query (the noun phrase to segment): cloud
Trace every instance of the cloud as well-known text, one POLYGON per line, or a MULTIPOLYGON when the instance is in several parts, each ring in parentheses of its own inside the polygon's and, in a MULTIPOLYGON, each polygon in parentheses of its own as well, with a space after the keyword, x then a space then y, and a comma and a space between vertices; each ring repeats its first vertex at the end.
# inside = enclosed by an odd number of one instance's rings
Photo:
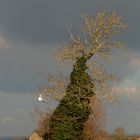
POLYGON ((3 90, 9 92, 16 92, 21 93, 33 91, 38 90, 38 88, 47 82, 47 77, 49 73, 53 74, 53 72, 55 73, 59 71, 59 66, 57 66, 54 57, 55 53, 57 49, 57 44, 47 44, 46 47, 38 46, 40 47, 32 47, 31 45, 27 44, 22 44, 22 46, 20 46, 21 44, 18 45, 21 47, 14 47, 11 49, 3 49, 0 53, 0 68, 1 66, 0 75, 0 90, 3 90))
POLYGON ((125 94, 130 93, 136 93, 137 91, 136 87, 126 87, 122 88, 117 87, 113 88, 116 92, 123 93, 127 93, 125 94))
POLYGON ((38 101, 38 99, 36 95, 35 94, 27 93, 13 93, 2 91, 0 91, 0 136, 27 136, 31 134, 33 130, 37 128, 37 121, 33 120, 33 116, 31 115, 35 110, 35 108, 37 108, 45 112, 49 107, 53 107, 57 106, 51 103, 47 104, 38 101))
POLYGON ((15 119, 9 116, 4 117, 1 121, 2 123, 7 124, 11 123, 15 121, 15 119))
MULTIPOLYGON (((116 0, 118 1, 112 0, 105 1, 91 0, 86 1, 76 0, 69 0, 71 1, 61 0, 58 1, 54 0, 48 1, 43 0, 17 1, 19 0, 5 1, 1 0, 0 3, 0 30, 4 32, 7 37, 14 41, 19 41, 28 42, 36 44, 44 44, 52 42, 64 42, 67 38, 66 33, 66 27, 72 24, 74 28, 78 28, 81 23, 80 15, 85 12, 91 15, 95 15, 96 12, 106 9, 109 10, 116 10, 119 14, 123 16, 126 21, 128 21, 129 27, 131 27, 125 35, 125 39, 127 42, 132 44, 132 42, 139 44, 139 19, 136 17, 139 17, 140 9, 139 10, 140 1, 138 0, 124 0, 116 0), (129 10, 133 8, 135 10, 129 10)), ((135 48, 139 48, 137 45, 135 48)))
POLYGON ((136 57, 131 57, 130 60, 130 65, 136 68, 140 68, 140 58, 135 56, 136 57))
POLYGON ((124 100, 128 99, 132 101, 132 100, 135 101, 140 101, 140 88, 133 86, 129 87, 131 86, 127 87, 126 88, 127 84, 125 87, 114 87, 113 89, 114 93, 115 93, 121 98, 124 100))
MULTIPOLYGON (((40 104, 40 103, 34 95, 30 93, 9 93, 4 91, 0 91, 0 136, 28 136, 36 127, 36 125, 32 118, 31 113, 33 112, 35 105, 39 107, 43 104, 40 104)), ((44 108, 42 106, 40 107, 44 108)))
POLYGON ((0 48, 12 48, 13 47, 11 43, 4 37, 1 35, 0 36, 0 48))

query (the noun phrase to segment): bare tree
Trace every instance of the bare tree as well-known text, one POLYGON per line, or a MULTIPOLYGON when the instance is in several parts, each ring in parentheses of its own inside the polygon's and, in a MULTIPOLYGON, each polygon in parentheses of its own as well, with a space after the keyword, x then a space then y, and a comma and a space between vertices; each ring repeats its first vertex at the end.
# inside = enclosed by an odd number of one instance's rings
POLYGON ((82 17, 83 21, 83 25, 80 28, 80 33, 73 35, 69 29, 69 33, 71 42, 68 44, 64 44, 58 51, 56 55, 56 60, 59 62, 65 63, 66 64, 70 62, 74 62, 79 58, 83 56, 87 61, 87 70, 90 75, 91 76, 96 89, 92 89, 96 91, 96 95, 100 96, 106 100, 113 101, 115 101, 117 98, 114 93, 115 93, 113 89, 112 90, 113 85, 107 84, 111 81, 113 84, 113 80, 117 80, 115 76, 107 73, 104 68, 102 64, 101 64, 96 61, 99 57, 99 59, 108 60, 112 55, 113 57, 116 48, 123 48, 125 44, 123 42, 114 40, 112 38, 120 34, 126 29, 127 29, 127 25, 123 22, 122 16, 121 18, 116 12, 110 13, 106 11, 102 11, 104 12, 99 12, 97 13, 95 18, 92 17, 86 14, 85 13, 82 17))
POLYGON ((106 121, 106 115, 105 108, 103 104, 100 99, 96 97, 97 98, 93 97, 92 101, 91 99, 91 104, 92 112, 93 112, 89 117, 89 119, 85 122, 85 126, 83 130, 83 134, 85 138, 85 140, 94 140, 100 136, 100 132, 105 129, 106 121))
MULTIPOLYGON (((58 50, 56 55, 55 57, 58 62, 61 62, 66 64, 70 62, 74 63, 77 59, 83 56, 87 59, 87 71, 92 78, 93 82, 95 86, 95 89, 93 89, 96 93, 97 96, 99 96, 106 101, 116 101, 117 99, 116 95, 114 94, 116 93, 113 87, 113 81, 117 79, 116 78, 115 76, 107 73, 104 68, 102 64, 101 64, 96 61, 99 57, 99 59, 103 58, 103 60, 108 60, 110 56, 113 56, 115 52, 113 51, 117 48, 123 48, 125 44, 123 42, 114 40, 112 38, 122 33, 123 30, 127 29, 127 24, 123 22, 123 19, 116 12, 110 13, 106 11, 102 11, 104 12, 99 12, 97 13, 95 18, 92 17, 85 14, 82 17, 83 21, 83 25, 80 28, 81 33, 76 35, 73 35, 69 29, 69 34, 71 42, 67 44, 63 44, 63 46, 58 50), (92 59, 90 58, 93 57, 92 59)), ((49 76, 48 80, 49 84, 48 85, 41 88, 39 92, 43 94, 48 98, 55 99, 53 100, 59 101, 63 98, 66 93, 66 91, 65 90, 69 82, 69 77, 65 77, 63 74, 59 74, 58 78, 54 76, 49 76)))
POLYGON ((50 118, 50 114, 46 112, 44 112, 38 108, 37 107, 33 110, 35 111, 31 114, 33 118, 37 123, 38 124, 37 127, 35 131, 41 136, 42 136, 47 132, 49 132, 49 127, 50 129, 49 124, 50 118))
POLYGON ((117 127, 114 131, 114 136, 119 139, 121 139, 125 137, 125 132, 124 128, 120 126, 121 127, 117 127))

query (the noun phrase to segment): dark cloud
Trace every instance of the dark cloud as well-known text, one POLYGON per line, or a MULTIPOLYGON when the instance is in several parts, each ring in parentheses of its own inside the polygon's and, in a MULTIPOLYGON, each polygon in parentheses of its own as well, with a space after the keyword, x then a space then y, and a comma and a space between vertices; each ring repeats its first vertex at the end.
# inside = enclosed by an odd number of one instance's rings
POLYGON ((33 92, 38 90, 40 86, 41 86, 48 81, 47 80, 48 75, 50 72, 55 74, 55 73, 59 71, 58 69, 60 69, 56 66, 55 61, 53 56, 55 53, 55 49, 57 49, 51 46, 53 45, 48 45, 48 47, 41 47, 42 49, 35 47, 25 46, 27 47, 17 47, 5 49, 6 48, 0 48, 0 90, 2 90, 8 92, 33 92))
POLYGON ((125 21, 129 24, 129 29, 127 33, 124 38, 127 43, 133 45, 133 47, 138 48, 139 40, 139 34, 140 30, 139 25, 140 21, 139 16, 140 11, 139 9, 140 1, 136 0, 130 1, 132 0, 105 0, 107 1, 101 0, 72 0, 68 1, 64 0, 29 0, 31 1, 25 0, 0 0, 0 29, 3 34, 13 41, 18 41, 29 42, 35 44, 41 44, 51 42, 61 42, 66 41, 67 37, 66 29, 68 25, 73 25, 74 27, 78 27, 81 21, 80 16, 81 13, 86 12, 94 16, 96 12, 102 10, 114 10, 124 17, 125 21))
POLYGON ((123 127, 126 133, 127 134, 131 135, 135 134, 139 134, 139 124, 137 123, 139 120, 139 113, 140 115, 139 108, 139 102, 135 102, 131 100, 127 99, 120 105, 122 106, 108 106, 107 111, 107 115, 108 113, 107 119, 109 123, 107 125, 108 130, 112 133, 113 133, 113 132, 116 128, 120 126, 123 127))
POLYGON ((14 93, 10 94, 6 92, 0 91, 0 111, 1 109, 0 116, 0 136, 26 136, 30 135, 36 126, 35 123, 35 121, 33 121, 33 116, 31 116, 31 112, 32 114, 36 106, 37 106, 41 108, 46 108, 44 104, 43 105, 38 102, 37 97, 29 93, 16 94, 14 93))

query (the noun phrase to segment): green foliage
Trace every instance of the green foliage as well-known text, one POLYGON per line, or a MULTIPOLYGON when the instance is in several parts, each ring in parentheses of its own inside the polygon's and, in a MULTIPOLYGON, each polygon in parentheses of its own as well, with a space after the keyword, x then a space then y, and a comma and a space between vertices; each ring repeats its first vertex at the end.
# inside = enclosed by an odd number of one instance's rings
POLYGON ((94 94, 93 90, 94 86, 93 85, 92 80, 86 71, 87 68, 86 63, 87 60, 83 57, 82 57, 78 59, 77 60, 73 68, 73 70, 70 77, 70 83, 67 87, 66 92, 67 93, 62 100, 56 109, 51 117, 50 126, 50 132, 49 136, 51 140, 79 140, 82 133, 85 121, 86 121, 91 113, 91 110, 89 104, 91 98, 94 94))

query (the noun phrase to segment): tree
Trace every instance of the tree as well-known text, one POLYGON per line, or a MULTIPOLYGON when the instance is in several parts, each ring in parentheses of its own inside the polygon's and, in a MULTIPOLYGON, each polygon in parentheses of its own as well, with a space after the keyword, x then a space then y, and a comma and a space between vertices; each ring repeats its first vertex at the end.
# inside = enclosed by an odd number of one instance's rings
POLYGON ((38 136, 43 136, 41 137, 47 136, 45 134, 49 131, 49 127, 50 115, 48 113, 44 112, 43 113, 40 109, 39 111, 39 108, 35 108, 34 112, 30 115, 32 115, 34 120, 37 121, 38 125, 36 130, 34 131, 36 132, 40 135, 38 136))
MULTIPOLYGON (((63 94, 59 104, 53 113, 50 119, 50 128, 48 136, 52 140, 74 140, 83 139, 81 138, 83 131, 84 125, 87 120, 92 112, 90 104, 92 97, 96 96, 105 98, 114 99, 114 95, 111 97, 112 90, 110 86, 109 82, 113 80, 112 75, 108 75, 105 71, 103 67, 95 62, 94 59, 90 59, 93 57, 99 57, 105 59, 109 58, 113 53, 114 48, 119 48, 123 46, 123 43, 114 41, 112 37, 121 33, 122 30, 127 28, 127 25, 122 22, 122 18, 115 13, 111 14, 105 11, 97 13, 95 19, 87 15, 83 15, 84 23, 80 29, 81 33, 78 35, 73 35, 70 31, 69 33, 71 40, 71 42, 63 46, 58 52, 57 56, 57 60, 62 61, 66 63, 70 61, 74 61, 73 70, 70 75, 69 83, 66 88, 65 94, 63 94)), ((52 92, 52 95, 57 95, 52 92)), ((50 88, 47 89, 51 91, 50 88)))
POLYGON ((92 99, 90 105, 91 103, 91 108, 93 113, 90 115, 88 119, 85 123, 84 129, 83 130, 83 134, 84 140, 95 140, 102 136, 102 133, 105 128, 106 122, 106 118, 105 109, 100 99, 96 97, 97 98, 94 98, 92 99))
POLYGON ((124 136, 125 138, 125 131, 121 126, 119 127, 114 130, 114 134, 116 138, 117 137, 119 139, 123 138, 124 136))

